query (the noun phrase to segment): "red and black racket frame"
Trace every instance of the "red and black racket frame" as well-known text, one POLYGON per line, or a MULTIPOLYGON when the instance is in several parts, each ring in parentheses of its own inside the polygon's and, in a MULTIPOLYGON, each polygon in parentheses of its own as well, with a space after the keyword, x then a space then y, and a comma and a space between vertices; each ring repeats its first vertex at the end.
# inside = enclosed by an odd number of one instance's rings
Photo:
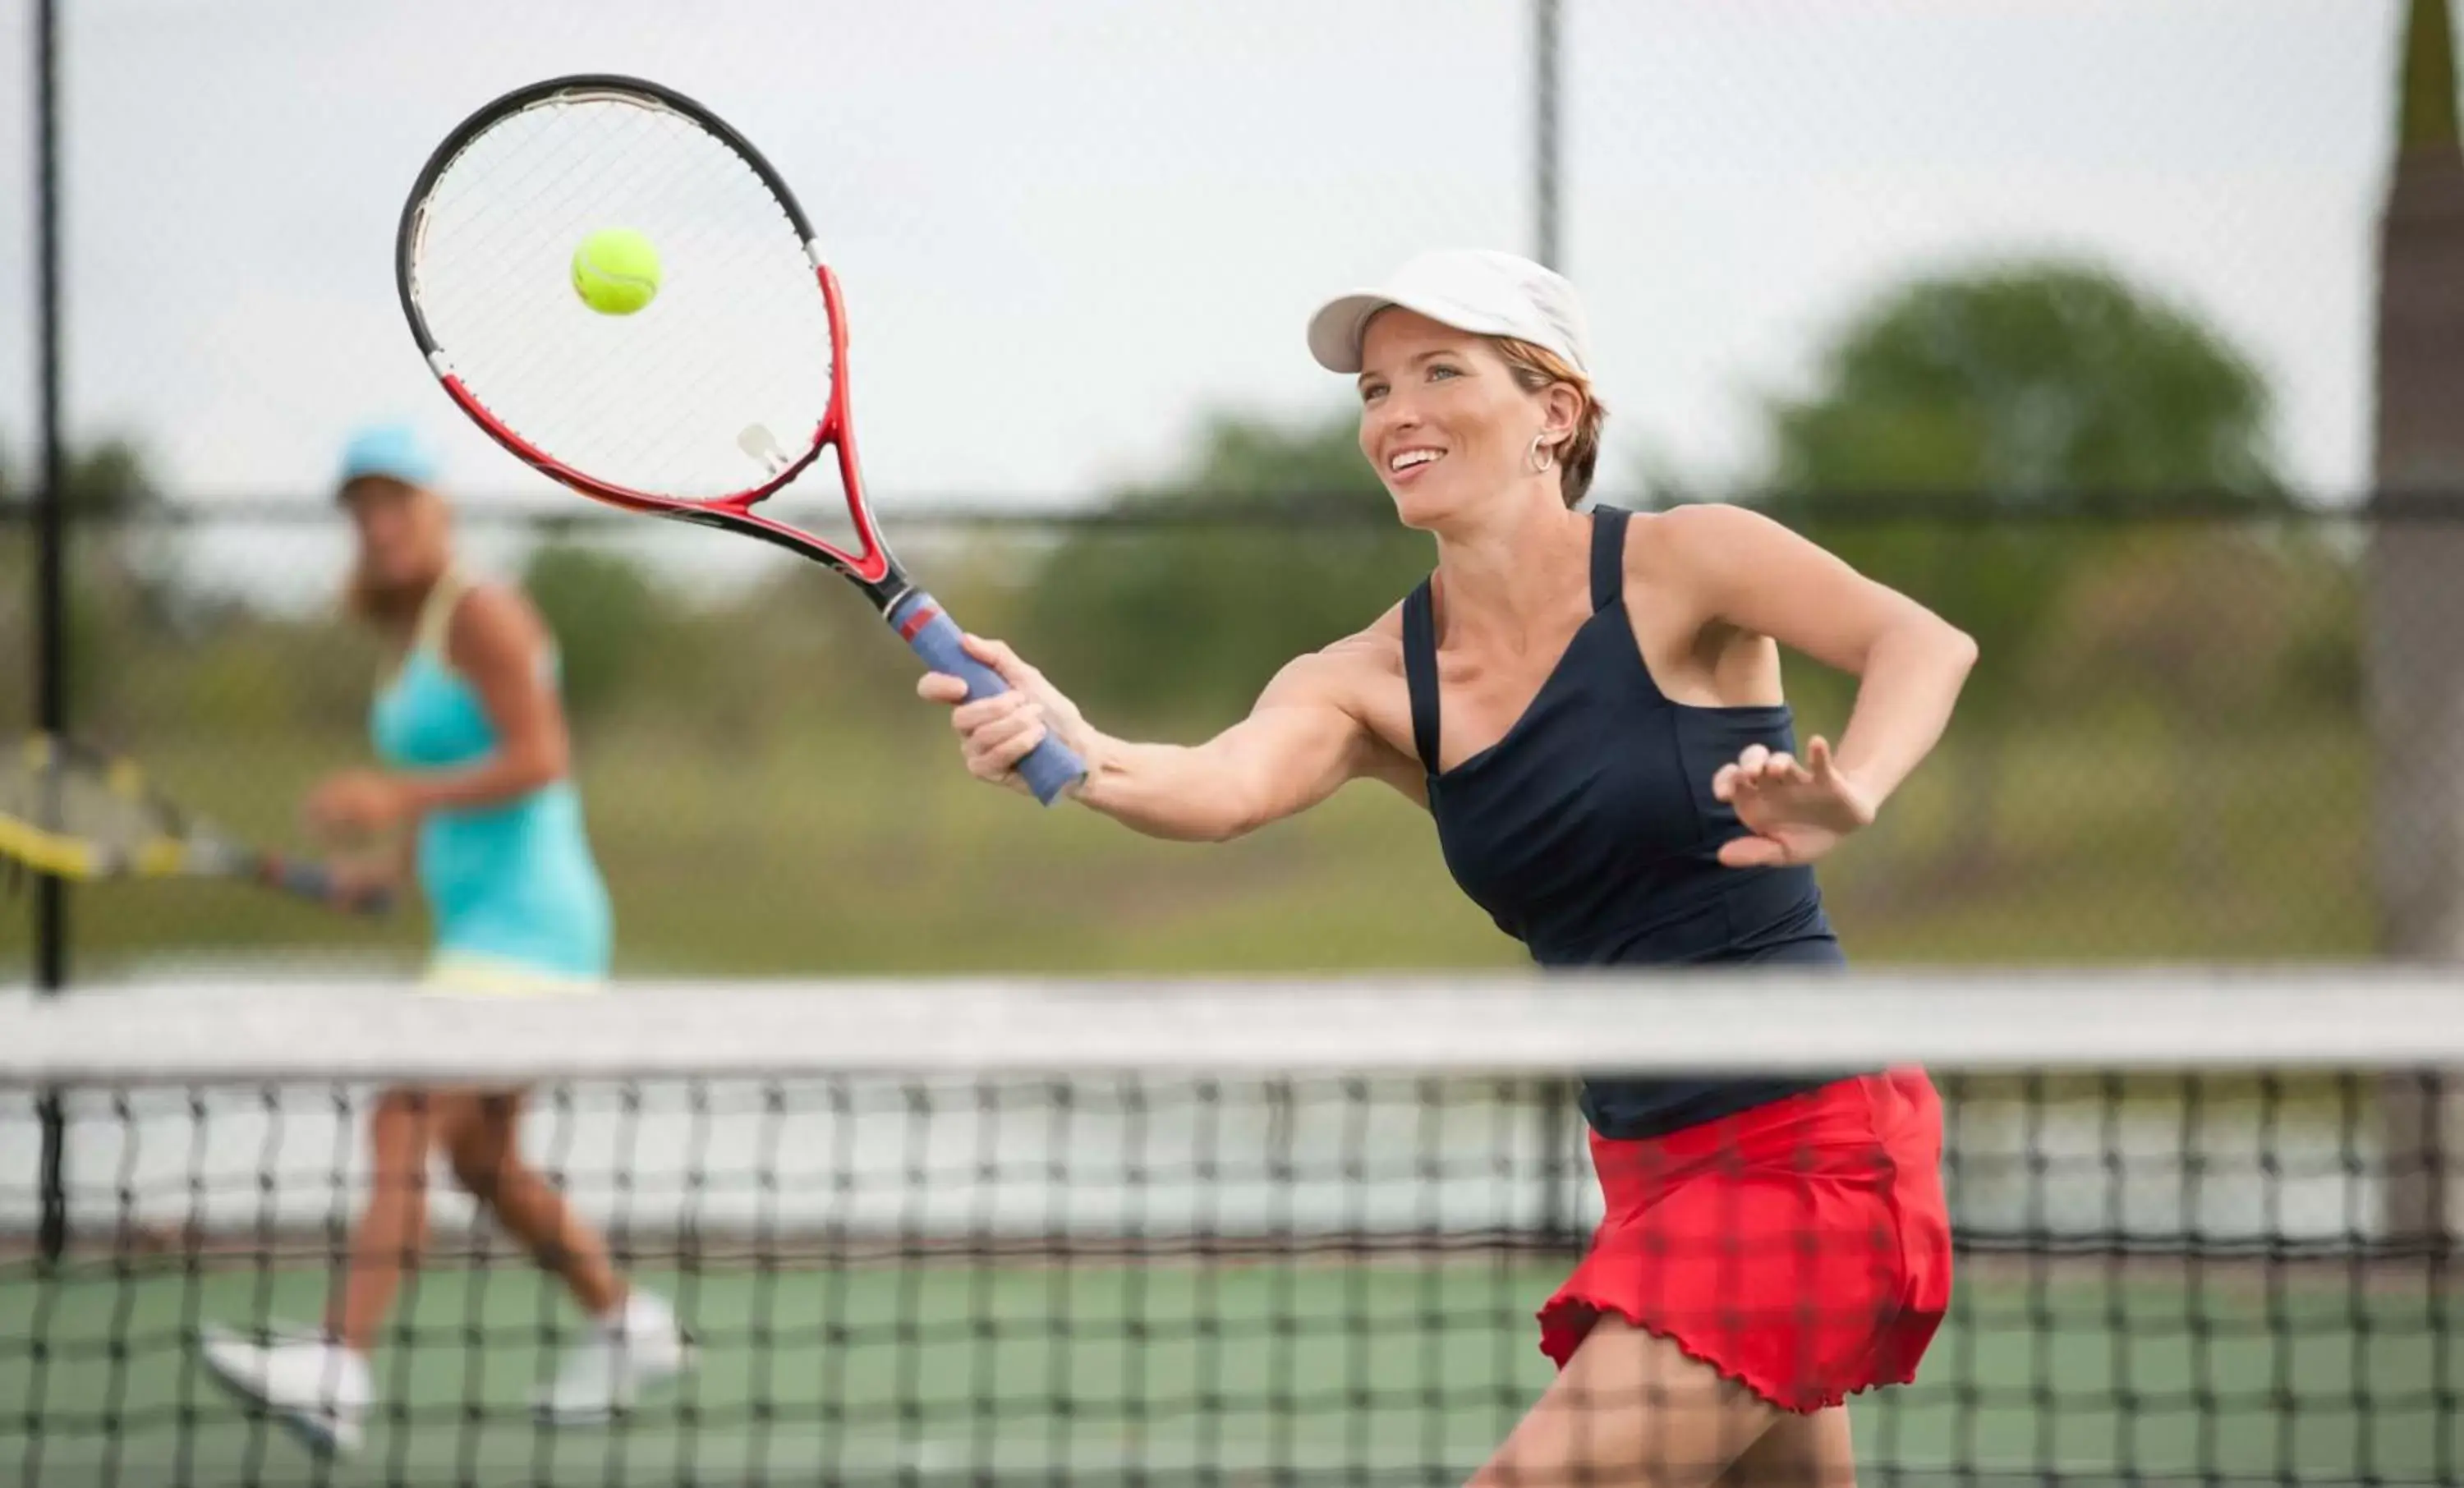
MULTIPOLYGON (((402 308, 421 354, 448 395, 478 427, 526 465, 580 493, 626 510, 737 533, 768 542, 836 570, 865 594, 887 622, 931 669, 961 678, 971 699, 1007 692, 1008 683, 966 652, 960 630, 933 597, 910 581, 884 541, 865 494, 849 415, 846 317, 838 277, 825 261, 808 219, 783 179, 752 143, 703 105, 663 85, 622 75, 575 75, 537 82, 505 94, 474 113, 439 142, 413 184, 397 229, 396 279, 402 308), (665 496, 613 484, 568 465, 509 427, 469 389, 433 334, 415 293, 416 259, 429 191, 466 147, 510 115, 567 97, 578 100, 612 94, 645 100, 690 120, 740 157, 782 208, 812 267, 828 318, 832 378, 826 408, 803 451, 756 487, 700 500, 665 496), (862 551, 854 554, 753 510, 761 501, 792 483, 819 459, 825 448, 835 448, 846 503, 862 551)), ((1049 804, 1085 776, 1085 767, 1073 752, 1048 734, 1016 768, 1040 801, 1049 804)))

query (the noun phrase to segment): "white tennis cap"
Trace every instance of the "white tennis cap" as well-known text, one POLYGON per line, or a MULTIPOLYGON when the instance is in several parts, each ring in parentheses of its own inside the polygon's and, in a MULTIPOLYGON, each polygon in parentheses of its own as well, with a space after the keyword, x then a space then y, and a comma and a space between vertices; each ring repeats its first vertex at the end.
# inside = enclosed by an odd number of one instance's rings
POLYGON ((1350 293, 1326 303, 1309 320, 1309 343, 1315 360, 1331 371, 1350 374, 1362 370, 1362 341, 1370 319, 1384 308, 1400 307, 1463 332, 1516 339, 1553 352, 1576 371, 1589 375, 1588 333, 1578 295, 1567 279, 1542 265, 1508 252, 1475 250, 1442 250, 1423 253, 1403 264, 1382 286, 1350 293))

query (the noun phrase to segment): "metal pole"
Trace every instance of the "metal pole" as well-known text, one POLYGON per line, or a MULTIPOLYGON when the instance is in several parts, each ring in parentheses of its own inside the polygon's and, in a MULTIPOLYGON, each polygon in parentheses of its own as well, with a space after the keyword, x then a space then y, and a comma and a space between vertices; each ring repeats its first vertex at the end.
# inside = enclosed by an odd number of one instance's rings
POLYGON ((1559 193, 1561 154, 1560 105, 1561 0, 1533 0, 1533 39, 1535 131, 1535 255, 1538 261, 1563 273, 1559 193))
MULTIPOLYGON (((1561 0, 1532 0, 1534 258, 1563 273, 1560 199, 1562 134, 1560 120, 1561 0)), ((1552 1250, 1570 1250, 1580 1243, 1573 1216, 1573 1184, 1577 1180, 1570 1157, 1577 1118, 1571 1081, 1555 1078, 1539 1089, 1536 1115, 1541 1202, 1537 1220, 1540 1243, 1552 1250)))
MULTIPOLYGON (((36 511, 35 713, 38 729, 63 734, 67 725, 65 463, 61 435, 59 123, 57 0, 36 0, 34 49, 36 124, 39 476, 36 511)), ((38 1246, 46 1263, 59 1260, 67 1240, 63 1108, 56 1090, 46 1090, 38 1101, 40 1149, 38 1246)), ((48 874, 34 878, 36 985, 44 995, 56 995, 68 979, 66 883, 48 874)))

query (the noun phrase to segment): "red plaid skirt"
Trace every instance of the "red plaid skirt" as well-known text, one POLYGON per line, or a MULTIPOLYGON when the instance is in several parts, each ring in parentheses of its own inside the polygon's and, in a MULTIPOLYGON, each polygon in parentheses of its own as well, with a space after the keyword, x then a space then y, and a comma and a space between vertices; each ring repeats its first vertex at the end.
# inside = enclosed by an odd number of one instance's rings
POLYGON ((1943 1134, 1940 1099, 1921 1070, 1854 1078, 1658 1138, 1627 1141, 1591 1138, 1606 1213, 1584 1260, 1540 1313, 1542 1349, 1563 1368, 1598 1317, 1608 1312, 1664 1339, 1783 1409, 1803 1413, 1840 1404, 1851 1392, 1911 1380, 1948 1303, 1952 1270, 1950 1232, 1940 1174, 1943 1134))

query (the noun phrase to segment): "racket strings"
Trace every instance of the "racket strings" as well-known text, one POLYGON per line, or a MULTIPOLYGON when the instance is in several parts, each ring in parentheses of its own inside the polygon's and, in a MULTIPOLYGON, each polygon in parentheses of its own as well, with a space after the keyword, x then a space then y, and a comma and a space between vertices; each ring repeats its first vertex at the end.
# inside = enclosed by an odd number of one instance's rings
MULTIPOLYGON (((523 204, 522 214, 505 213, 474 222, 471 242, 451 267, 473 274, 468 297, 477 303, 532 305, 539 286, 510 266, 530 266, 517 238, 540 222, 581 222, 587 202, 604 190, 593 172, 575 168, 575 150, 540 148, 519 157, 519 170, 511 183, 489 183, 490 195, 523 204)), ((493 316, 456 336, 467 379, 474 366, 487 369, 490 386, 498 390, 529 389, 546 376, 560 376, 572 399, 585 406, 605 405, 605 384, 627 371, 621 362, 605 359, 575 364, 569 361, 571 348, 559 338, 525 335, 522 320, 493 316)), ((650 156, 622 136, 642 134, 649 116, 627 114, 596 119, 614 137, 604 145, 608 152, 656 162, 637 171, 635 185, 656 195, 671 195, 682 165, 673 155, 650 156)), ((484 137, 463 163, 474 168, 487 163, 480 151, 506 132, 502 125, 495 136, 484 137)), ((428 295, 431 323, 448 310, 451 300, 428 295)), ((471 185, 474 173, 468 169, 457 182, 471 185)))
POLYGON ((19 753, 0 775, 0 816, 53 836, 83 842, 110 853, 127 853, 180 835, 181 821, 125 769, 98 758, 30 748, 19 753))
MULTIPOLYGON (((580 220, 584 216, 593 186, 586 174, 557 171, 558 157, 550 155, 525 166, 525 177, 511 189, 539 195, 535 210, 543 218, 580 220)), ((517 385, 539 372, 544 361, 562 354, 563 348, 554 339, 517 336, 503 339, 502 349, 504 380, 517 385)), ((486 278, 479 291, 492 297, 521 296, 538 286, 518 281, 510 270, 486 278)), ((481 266, 493 260, 504 265, 519 261, 524 256, 505 245, 483 240, 473 245, 473 263, 481 266)), ((500 340, 495 334, 505 322, 494 321, 478 329, 485 344, 495 350, 500 340)), ((672 191, 673 182, 646 180, 639 184, 655 192, 672 191)), ((662 164, 670 176, 684 169, 682 163, 671 158, 662 164)), ((597 390, 583 385, 577 392, 586 397, 597 390)), ((610 363, 601 362, 591 370, 602 373, 610 363)), ((610 147, 626 148, 621 139, 610 147)))
POLYGON ((649 494, 702 501, 760 486, 771 472, 739 443, 748 427, 767 427, 794 456, 813 448, 829 399, 831 370, 828 317, 792 220, 754 169, 721 140, 650 99, 594 95, 539 104, 494 123, 455 157, 428 193, 413 262, 413 295, 438 344, 472 397, 525 442, 590 478, 649 494), (589 232, 613 226, 642 231, 661 256, 663 282, 650 306, 630 317, 600 317, 582 303, 569 285, 571 254, 589 232))

